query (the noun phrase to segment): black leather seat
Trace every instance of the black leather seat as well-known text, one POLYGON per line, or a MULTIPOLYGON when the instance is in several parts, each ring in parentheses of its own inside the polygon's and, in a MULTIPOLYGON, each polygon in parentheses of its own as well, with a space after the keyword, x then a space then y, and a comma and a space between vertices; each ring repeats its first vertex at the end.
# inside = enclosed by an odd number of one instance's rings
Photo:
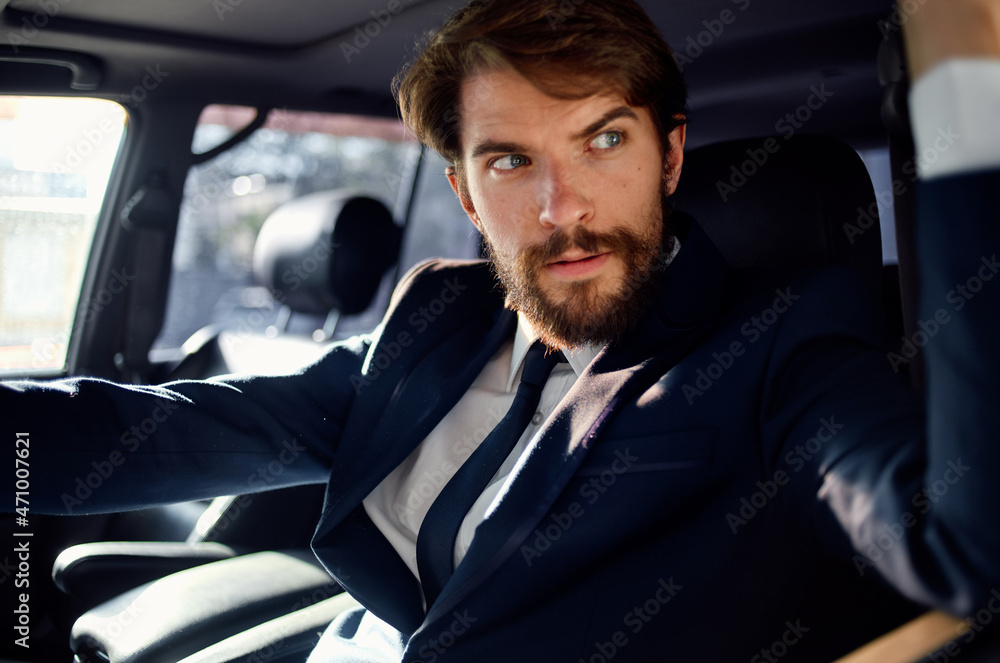
POLYGON ((857 221, 858 210, 877 209, 874 190, 866 166, 854 150, 836 139, 812 135, 796 135, 787 140, 784 136, 737 140, 701 147, 685 155, 680 185, 673 199, 675 207, 693 215, 733 268, 763 265, 806 268, 834 265, 850 265, 858 270, 869 285, 873 296, 880 302, 882 287, 882 249, 878 219, 860 234, 846 229, 857 221))
POLYGON ((685 155, 681 184, 673 199, 675 207, 694 216, 732 267, 773 266, 804 268, 849 264, 863 276, 873 300, 882 308, 887 347, 902 334, 903 325, 897 266, 883 265, 881 233, 875 194, 866 166, 854 149, 835 139, 816 135, 797 135, 787 139, 783 136, 742 139, 701 147, 685 155))

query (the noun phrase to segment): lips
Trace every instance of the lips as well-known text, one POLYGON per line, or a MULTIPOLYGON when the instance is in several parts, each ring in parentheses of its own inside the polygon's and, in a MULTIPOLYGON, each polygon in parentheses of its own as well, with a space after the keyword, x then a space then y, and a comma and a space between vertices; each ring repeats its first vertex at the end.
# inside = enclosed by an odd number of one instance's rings
POLYGON ((589 277, 598 271, 611 257, 611 251, 592 255, 564 255, 558 260, 547 263, 545 267, 552 274, 563 279, 577 279, 589 277))

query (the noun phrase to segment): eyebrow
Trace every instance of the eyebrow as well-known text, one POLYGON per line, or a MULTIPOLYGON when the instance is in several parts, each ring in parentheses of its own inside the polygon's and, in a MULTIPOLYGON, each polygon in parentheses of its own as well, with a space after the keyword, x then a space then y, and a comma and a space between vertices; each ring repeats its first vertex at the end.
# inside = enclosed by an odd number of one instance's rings
POLYGON ((527 151, 526 147, 516 143, 502 142, 488 140, 476 145, 472 152, 471 158, 475 159, 484 155, 489 154, 519 153, 527 151))
MULTIPOLYGON (((594 134, 608 124, 618 119, 627 118, 639 121, 638 115, 628 106, 620 106, 609 111, 581 131, 571 135, 571 140, 581 140, 594 134)), ((476 145, 470 154, 473 159, 489 154, 515 154, 529 151, 526 147, 518 143, 487 140, 476 145)))
POLYGON ((609 111, 600 118, 581 131, 570 137, 574 140, 581 140, 590 136, 596 133, 606 125, 618 119, 627 118, 639 121, 638 115, 628 106, 620 106, 609 111))

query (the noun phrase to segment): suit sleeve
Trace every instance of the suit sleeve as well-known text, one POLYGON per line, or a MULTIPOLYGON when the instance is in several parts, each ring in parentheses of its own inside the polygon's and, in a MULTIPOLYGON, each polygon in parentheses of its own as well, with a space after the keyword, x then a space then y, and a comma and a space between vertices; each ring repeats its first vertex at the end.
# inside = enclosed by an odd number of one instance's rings
MULTIPOLYGON (((368 343, 362 338, 335 345, 321 360, 295 374, 271 377, 230 376, 206 381, 179 381, 155 387, 122 385, 95 379, 0 383, 1 432, 11 467, 19 454, 29 475, 30 509, 36 513, 71 514, 111 512, 226 494, 243 494, 282 486, 326 482, 344 420, 355 394, 348 377, 358 372, 368 343)), ((5 511, 15 508, 14 480, 3 482, 5 511)))
POLYGON ((1000 411, 1000 353, 996 341, 1000 327, 1000 230, 988 198, 1000 188, 1000 171, 985 171, 922 183, 919 193, 918 244, 922 284, 918 328, 899 354, 887 354, 875 333, 877 315, 845 274, 828 274, 809 286, 783 322, 764 386, 760 426, 769 473, 780 470, 792 477, 786 506, 798 526, 829 552, 850 562, 859 574, 881 576, 909 598, 964 616, 986 606, 992 590, 1000 586, 1000 494, 998 490, 1000 411), (921 400, 896 373, 914 352, 925 353, 929 391, 921 400))

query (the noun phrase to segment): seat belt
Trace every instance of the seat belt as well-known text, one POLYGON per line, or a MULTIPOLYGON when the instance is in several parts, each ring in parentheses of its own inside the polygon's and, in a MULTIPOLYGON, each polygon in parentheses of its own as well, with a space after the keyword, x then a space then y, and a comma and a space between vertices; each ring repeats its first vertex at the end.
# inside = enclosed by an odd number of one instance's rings
POLYGON ((123 350, 115 355, 115 365, 127 381, 134 383, 144 382, 150 368, 149 351, 162 327, 168 290, 163 284, 169 284, 171 254, 169 245, 172 241, 171 228, 179 213, 179 203, 167 190, 162 174, 155 174, 129 198, 123 207, 120 217, 123 227, 133 235, 130 269, 136 278, 130 288, 123 350))

